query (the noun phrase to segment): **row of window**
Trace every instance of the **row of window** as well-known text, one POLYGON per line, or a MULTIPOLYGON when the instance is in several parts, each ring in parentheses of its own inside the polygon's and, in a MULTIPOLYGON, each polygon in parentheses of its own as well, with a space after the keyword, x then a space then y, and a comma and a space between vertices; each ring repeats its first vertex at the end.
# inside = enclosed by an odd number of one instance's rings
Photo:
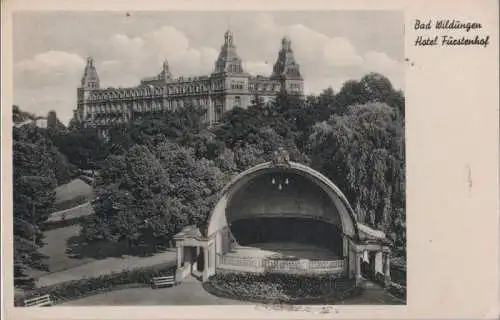
MULTIPOLYGON (((135 90, 120 91, 102 92, 93 93, 89 98, 90 101, 95 100, 119 98, 130 97, 139 97, 163 94, 163 88, 159 87, 146 87, 142 88, 139 88, 135 90)), ((209 90, 208 85, 196 85, 194 86, 181 86, 169 87, 167 88, 168 94, 180 94, 205 92, 209 90)), ((249 83, 249 91, 261 91, 276 92, 280 90, 280 84, 269 84, 249 83)), ((231 89, 245 89, 245 81, 233 81, 231 84, 231 89)), ((213 82, 211 86, 211 90, 222 89, 223 87, 223 80, 218 80, 217 82, 213 82)), ((300 84, 292 84, 292 90, 300 90, 300 84)))
POLYGON ((241 65, 233 64, 232 64, 227 67, 227 71, 231 73, 242 73, 243 71, 241 65))
POLYGON ((296 83, 292 83, 291 85, 290 83, 290 87, 291 91, 297 92, 301 91, 301 85, 296 83))
MULTIPOLYGON (((86 86, 89 88, 96 89, 100 88, 99 87, 97 82, 88 82, 86 86)), ((85 84, 82 80, 82 85, 86 85, 85 84)))
MULTIPOLYGON (((96 105, 90 106, 90 110, 94 112, 101 113, 120 112, 129 110, 131 107, 135 110, 158 110, 163 108, 163 104, 158 101, 151 101, 153 102, 137 104, 137 105, 118 104, 96 105)), ((187 104, 191 103, 195 106, 203 106, 209 104, 209 98, 190 99, 180 100, 172 100, 166 103, 170 106, 177 107, 182 107, 187 104)), ((239 96, 235 98, 235 104, 241 105, 241 100, 239 96)))
MULTIPOLYGON (((118 116, 107 116, 103 117, 98 113, 92 112, 87 115, 87 120, 91 120, 93 122, 97 124, 114 123, 130 120, 130 116, 127 112, 118 116)), ((224 110, 223 106, 219 104, 214 109, 214 118, 212 122, 217 123, 221 121, 224 113, 224 110)), ((205 122, 209 120, 209 115, 208 110, 204 110, 206 111, 203 117, 205 122)), ((168 110, 175 110, 179 106, 172 105, 168 110)), ((140 108, 139 112, 144 111, 149 111, 148 108, 140 108)), ((161 111, 159 110, 150 110, 153 111, 161 111)))
POLYGON ((243 81, 232 81, 231 85, 231 89, 244 89, 245 87, 245 82, 243 81))
POLYGON ((269 91, 276 92, 280 90, 280 85, 278 84, 260 84, 256 83, 258 84, 249 84, 249 90, 252 91, 264 91, 271 92, 269 91))

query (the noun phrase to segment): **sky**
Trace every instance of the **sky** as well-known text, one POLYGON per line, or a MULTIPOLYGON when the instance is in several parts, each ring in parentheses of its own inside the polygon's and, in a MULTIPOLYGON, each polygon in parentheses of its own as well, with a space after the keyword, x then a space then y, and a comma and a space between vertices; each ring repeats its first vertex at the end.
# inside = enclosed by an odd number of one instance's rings
POLYGON ((167 58, 173 76, 189 76, 209 74, 212 70, 224 38, 224 33, 228 28, 233 32, 235 45, 244 63, 244 70, 252 74, 269 75, 278 54, 282 37, 289 37, 304 79, 304 88, 307 93, 317 94, 329 87, 339 91, 344 81, 360 78, 370 72, 378 72, 389 78, 396 89, 404 89, 404 17, 401 11, 318 11, 242 12, 221 11, 217 12, 184 12, 180 11, 150 12, 88 12, 19 12, 14 14, 13 26, 14 72, 14 103, 24 110, 45 116, 49 110, 55 110, 61 121, 68 123, 76 106, 76 89, 80 82, 87 55, 94 58, 102 87, 128 87, 137 85, 141 78, 157 75, 160 71, 162 62, 167 58))

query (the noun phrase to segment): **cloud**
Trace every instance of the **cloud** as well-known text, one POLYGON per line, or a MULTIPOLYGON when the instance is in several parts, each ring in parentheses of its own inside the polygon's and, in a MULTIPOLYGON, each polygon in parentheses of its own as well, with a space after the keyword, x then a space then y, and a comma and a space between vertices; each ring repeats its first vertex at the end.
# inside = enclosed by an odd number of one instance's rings
POLYGON ((380 73, 389 78, 395 88, 399 89, 403 89, 404 85, 404 65, 402 61, 397 61, 391 58, 384 52, 368 51, 364 56, 364 60, 363 69, 367 72, 375 72, 380 73))
POLYGON ((74 87, 68 90, 68 86, 63 86, 58 84, 58 85, 45 86, 44 88, 14 88, 15 104, 19 105, 21 109, 34 113, 38 115, 46 116, 49 111, 55 110, 59 119, 67 123, 73 115, 73 110, 76 106, 76 88, 74 87))
POLYGON ((84 65, 84 59, 77 54, 61 51, 49 51, 35 55, 34 58, 22 61, 17 64, 17 69, 21 72, 29 72, 47 75, 55 74, 72 73, 76 71, 81 71, 81 69, 84 65))
MULTIPOLYGON (((121 34, 115 34, 110 38, 111 52, 110 61, 121 61, 123 66, 126 66, 127 73, 135 76, 137 83, 140 78, 153 75, 160 72, 163 61, 167 58, 172 72, 177 75, 195 75, 210 72, 219 52, 213 48, 207 47, 194 47, 190 42, 187 36, 179 30, 171 26, 163 26, 163 27, 147 32, 137 37, 131 37, 121 34)), ((118 73, 114 75, 106 73, 102 82, 115 82, 113 77, 121 77, 118 73)))
POLYGON ((290 38, 297 62, 305 79, 305 90, 311 93, 317 93, 330 86, 334 88, 340 88, 343 82, 350 79, 358 79, 369 72, 380 72, 389 78, 397 88, 401 88, 404 76, 402 62, 396 61, 383 52, 373 51, 362 53, 345 37, 330 37, 301 23, 286 25, 278 25, 271 14, 262 13, 257 15, 240 18, 236 25, 240 32, 234 35, 241 55, 251 61, 246 63, 244 68, 251 73, 269 74, 277 55, 282 38, 286 36, 290 38), (258 43, 258 50, 254 47, 258 43))
POLYGON ((253 61, 247 61, 249 62, 244 62, 244 70, 249 73, 255 75, 267 75, 271 74, 273 68, 273 64, 269 62, 253 61))
MULTIPOLYGON (((242 14, 231 22, 231 28, 234 33, 239 55, 244 60, 244 70, 252 74, 270 75, 281 45, 281 39, 285 36, 290 37, 295 56, 305 80, 305 89, 307 93, 318 93, 330 86, 338 90, 345 81, 351 79, 359 79, 368 72, 379 72, 388 77, 396 88, 402 88, 404 80, 403 63, 394 59, 384 52, 376 51, 361 52, 347 37, 339 36, 331 37, 303 23, 280 24, 271 13, 242 14)), ((212 71, 222 43, 222 32, 205 25, 198 30, 190 30, 190 37, 175 25, 159 25, 144 32, 132 35, 121 32, 109 33, 86 39, 85 50, 92 50, 102 86, 124 87, 137 85, 142 78, 159 74, 163 60, 168 59, 171 72, 176 76, 187 76, 208 74, 212 71), (213 36, 214 32, 221 32, 217 37, 213 36)), ((76 103, 76 91, 84 66, 84 59, 80 54, 58 50, 52 50, 36 54, 32 58, 16 63, 14 75, 16 103, 32 112, 42 113, 54 108, 63 121, 67 122, 76 103)))

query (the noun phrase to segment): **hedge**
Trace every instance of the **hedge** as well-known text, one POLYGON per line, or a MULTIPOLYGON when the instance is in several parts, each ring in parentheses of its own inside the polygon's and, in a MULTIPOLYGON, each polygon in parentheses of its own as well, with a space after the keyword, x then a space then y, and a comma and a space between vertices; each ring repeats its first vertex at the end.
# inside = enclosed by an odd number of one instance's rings
POLYGON ((360 293, 361 288, 356 288, 354 280, 338 278, 333 276, 323 275, 314 275, 274 274, 273 273, 259 274, 223 273, 225 274, 214 274, 204 286, 207 291, 217 296, 225 298, 250 301, 261 303, 306 304, 324 304, 342 300, 354 294, 360 293))
POLYGON ((404 286, 406 285, 406 268, 404 267, 399 266, 395 265, 391 265, 391 269, 390 274, 391 272, 391 277, 392 281, 404 286))
POLYGON ((74 225, 81 224, 85 217, 76 217, 78 218, 60 220, 56 221, 48 221, 44 223, 43 228, 44 231, 51 231, 51 230, 63 228, 74 225))
POLYGON ((50 294, 52 301, 56 304, 70 300, 74 300, 105 291, 110 291, 125 286, 130 287, 145 286, 150 284, 151 278, 175 273, 176 266, 157 265, 152 267, 141 268, 103 275, 92 278, 86 278, 78 280, 66 282, 39 288, 24 293, 24 294, 15 296, 14 301, 14 306, 23 306, 24 300, 37 297, 46 294, 50 294))
POLYGON ((406 286, 404 286, 393 282, 388 286, 387 290, 392 294, 397 297, 406 301, 406 286))

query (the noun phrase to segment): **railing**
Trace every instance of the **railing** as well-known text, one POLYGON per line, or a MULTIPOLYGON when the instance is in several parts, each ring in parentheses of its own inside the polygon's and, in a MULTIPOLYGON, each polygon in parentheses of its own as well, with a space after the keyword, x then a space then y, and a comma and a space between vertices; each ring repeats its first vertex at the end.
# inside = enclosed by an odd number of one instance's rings
POLYGON ((248 270, 264 272, 264 271, 285 272, 342 272, 345 268, 345 260, 289 260, 269 259, 265 259, 253 257, 239 257, 228 255, 220 255, 219 257, 220 267, 228 269, 235 267, 239 269, 248 269, 248 270))
POLYGON ((221 255, 220 258, 220 264, 228 266, 245 267, 253 268, 255 269, 259 269, 263 267, 262 263, 263 261, 262 259, 250 257, 237 257, 233 256, 221 255))

